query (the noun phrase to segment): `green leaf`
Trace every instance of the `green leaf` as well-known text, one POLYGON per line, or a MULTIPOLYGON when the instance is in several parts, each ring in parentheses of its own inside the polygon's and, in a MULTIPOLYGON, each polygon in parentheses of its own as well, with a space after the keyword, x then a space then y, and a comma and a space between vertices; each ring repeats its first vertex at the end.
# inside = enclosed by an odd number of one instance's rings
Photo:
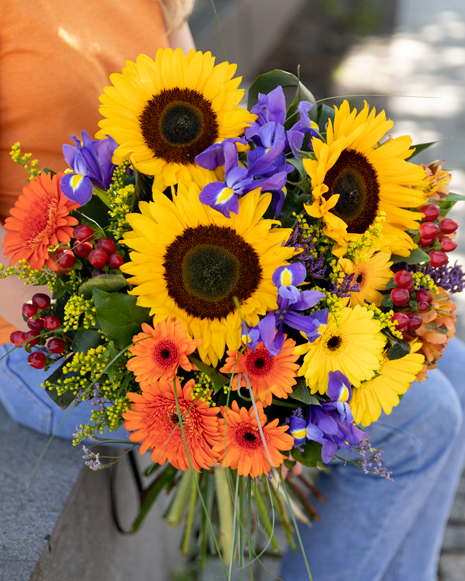
POLYGON ((207 375, 211 379, 214 384, 214 388, 215 393, 225 385, 229 384, 230 380, 229 378, 223 375, 213 368, 203 362, 197 357, 194 355, 189 355, 188 358, 196 367, 207 375))
MULTIPOLYGON (((267 94, 278 86, 287 87, 296 87, 296 101, 299 102, 303 100, 315 104, 316 100, 312 93, 304 86, 294 74, 278 69, 266 73, 258 76, 249 89, 248 98, 248 109, 250 110, 254 105, 258 103, 258 93, 267 94)), ((310 118, 316 119, 316 106, 309 111, 310 118)), ((296 115, 294 115, 292 125, 298 120, 296 115)))
MULTIPOLYGON (((66 409, 73 401, 76 395, 70 390, 66 391, 59 396, 56 390, 57 389, 46 387, 45 390, 47 394, 61 409, 66 409)), ((78 375, 74 373, 70 374, 63 374, 63 369, 67 362, 68 361, 64 361, 46 380, 53 384, 57 383, 58 379, 62 379, 73 376, 78 375)))
POLYGON ((94 288, 110 293, 118 291, 127 286, 126 278, 121 274, 104 274, 99 276, 90 278, 79 286, 78 292, 88 298, 92 296, 92 292, 94 288))
POLYGON ((73 340, 72 347, 73 352, 77 353, 80 352, 86 352, 90 349, 98 346, 103 343, 103 338, 101 334, 96 330, 92 329, 81 329, 77 331, 77 332, 73 340))
POLYGON ((396 288, 397 286, 396 282, 395 282, 394 278, 391 278, 386 284, 386 288, 391 289, 396 288))
POLYGON ((143 322, 151 322, 151 318, 149 314, 149 309, 140 307, 136 305, 136 297, 129 295, 115 292, 110 293, 94 288, 93 293, 94 302, 97 312, 97 316, 98 322, 103 332, 108 339, 113 341, 117 344, 119 348, 123 349, 132 343, 133 336, 139 333, 143 322))
POLYGON ((392 255, 391 259, 394 263, 403 262, 407 264, 412 265, 430 261, 430 258, 428 254, 420 248, 415 248, 408 257, 405 257, 396 255, 392 255))
POLYGON ((462 195, 454 193, 449 193, 447 197, 444 201, 449 202, 454 202, 465 201, 465 195, 462 195))
POLYGON ((139 514, 136 518, 132 526, 133 534, 137 531, 142 523, 152 505, 165 486, 169 487, 173 481, 178 471, 178 469, 171 465, 168 465, 167 469, 158 477, 155 478, 154 482, 150 485, 148 490, 144 491, 146 494, 141 506, 139 514))
POLYGON ((319 400, 315 396, 311 394, 308 386, 307 386, 303 377, 298 377, 296 384, 293 388, 293 392, 289 396, 294 399, 302 402, 309 405, 321 405, 319 400))
POLYGON ((292 454, 293 458, 308 467, 317 467, 320 462, 322 462, 321 454, 322 444, 316 442, 312 440, 307 440, 303 446, 303 452, 302 452, 296 448, 292 448, 292 454))
POLYGON ((440 142, 438 141, 434 141, 436 142, 430 142, 416 145, 412 145, 409 149, 412 153, 407 159, 411 160, 414 157, 421 152, 425 150, 436 143, 440 142))
POLYGON ((330 118, 334 127, 335 109, 323 104, 318 105, 317 121, 320 133, 326 133, 326 126, 330 118))
POLYGON ((107 228, 110 222, 108 213, 109 209, 106 205, 97 195, 93 195, 89 202, 79 209, 72 211, 82 216, 90 222, 96 223, 102 228, 107 228))
POLYGON ((47 167, 42 169, 42 172, 48 175, 50 175, 50 177, 54 177, 52 176, 56 175, 56 172, 47 167))
POLYGON ((303 205, 310 203, 311 198, 311 194, 299 194, 299 190, 288 190, 286 196, 282 209, 279 216, 280 220, 282 221, 286 219, 291 220, 293 225, 295 219, 293 213, 299 214, 303 209, 303 205))
POLYGON ((394 305, 392 300, 390 296, 385 296, 382 301, 382 306, 389 309, 393 308, 394 305))
POLYGON ((394 360, 399 359, 409 354, 411 349, 409 344, 405 342, 399 340, 394 339, 392 347, 388 350, 387 355, 389 360, 394 360))
POLYGON ((132 212, 139 212, 139 201, 152 201, 152 196, 153 176, 149 176, 142 173, 133 167, 135 178, 135 190, 133 198, 132 212))

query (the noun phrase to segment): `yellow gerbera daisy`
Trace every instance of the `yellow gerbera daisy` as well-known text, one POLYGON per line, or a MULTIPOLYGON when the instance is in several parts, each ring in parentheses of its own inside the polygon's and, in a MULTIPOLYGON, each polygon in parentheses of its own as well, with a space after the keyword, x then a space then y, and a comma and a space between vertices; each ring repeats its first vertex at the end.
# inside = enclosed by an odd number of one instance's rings
POLYGON ((109 77, 114 86, 105 87, 99 111, 105 118, 98 123, 101 129, 96 136, 111 135, 119 145, 113 159, 116 164, 129 157, 137 169, 145 174, 156 176, 154 187, 161 190, 182 180, 195 180, 201 188, 208 182, 217 180, 213 173, 195 165, 194 158, 215 142, 242 134, 246 126, 257 117, 238 106, 243 96, 243 90, 237 90, 242 78, 232 78, 236 70, 236 65, 224 62, 214 67, 215 58, 208 52, 204 54, 191 50, 186 58, 180 48, 158 50, 155 61, 145 55, 139 55, 135 63, 127 61, 127 66, 121 74, 113 74, 109 77))
POLYGON ((358 283, 361 291, 351 293, 351 296, 342 300, 347 304, 352 307, 358 304, 363 306, 366 302, 373 303, 377 306, 381 305, 383 296, 379 291, 386 289, 386 283, 392 278, 393 274, 390 267, 393 263, 389 261, 390 257, 390 253, 369 251, 368 259, 363 261, 355 262, 345 258, 339 259, 338 264, 345 274, 354 274, 353 283, 358 283))
POLYGON ((197 350, 204 361, 215 365, 224 353, 226 344, 233 350, 239 349, 241 340, 241 323, 240 314, 234 303, 234 296, 239 302, 244 319, 251 326, 258 323, 259 316, 277 308, 277 293, 271 276, 277 267, 285 265, 295 250, 282 245, 291 233, 290 229, 270 228, 278 222, 262 218, 271 201, 271 194, 260 195, 259 188, 240 198, 238 215, 233 214, 228 218, 199 202, 199 188, 191 182, 188 192, 181 188, 171 202, 162 192, 154 191, 153 202, 140 202, 141 214, 128 214, 127 219, 133 230, 125 235, 125 242, 131 249, 130 260, 121 269, 133 276, 127 281, 136 287, 128 293, 137 295, 137 305, 149 307, 155 323, 169 316, 182 320, 192 338, 204 340, 197 350))
POLYGON ((358 305, 353 308, 345 307, 340 310, 337 322, 330 313, 326 330, 312 343, 307 343, 296 347, 295 352, 304 356, 304 361, 298 372, 298 376, 304 376, 311 392, 323 394, 327 392, 329 371, 339 370, 346 375, 352 385, 359 387, 361 382, 372 378, 380 366, 386 341, 385 336, 381 332, 381 324, 373 318, 373 312, 364 307, 358 305))
POLYGON ((423 345, 419 341, 411 344, 411 352, 401 359, 391 360, 386 359, 378 372, 379 376, 369 381, 365 381, 357 388, 353 389, 350 405, 356 422, 368 426, 379 418, 382 410, 389 415, 394 407, 400 402, 399 396, 407 391, 424 364, 424 356, 417 352, 423 345))
POLYGON ((348 102, 344 101, 340 108, 335 107, 334 125, 329 119, 326 142, 316 138, 311 139, 316 159, 308 159, 303 162, 312 183, 313 204, 305 207, 310 216, 323 219, 325 223, 324 233, 342 245, 364 233, 382 210, 387 215, 383 227, 383 235, 393 239, 390 245, 392 252, 406 257, 417 246, 405 231, 418 228, 420 215, 404 208, 415 208, 425 203, 425 193, 413 188, 422 186, 425 175, 424 169, 405 160, 410 154, 411 139, 407 136, 398 137, 378 146, 378 142, 392 126, 392 122, 386 119, 384 111, 377 115, 375 109, 369 112, 368 103, 358 115, 356 108, 351 112, 348 102))

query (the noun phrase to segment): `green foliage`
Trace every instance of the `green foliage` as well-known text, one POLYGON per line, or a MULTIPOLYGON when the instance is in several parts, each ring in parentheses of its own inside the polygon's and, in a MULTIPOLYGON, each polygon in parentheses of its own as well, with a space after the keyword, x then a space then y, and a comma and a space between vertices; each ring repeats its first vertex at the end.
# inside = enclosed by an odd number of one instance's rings
POLYGON ((133 198, 132 211, 137 213, 139 210, 139 201, 152 201, 152 196, 153 176, 149 176, 142 173, 133 167, 134 174, 135 178, 135 190, 133 198))
POLYGON ((126 278, 121 274, 104 274, 99 276, 88 279, 79 286, 78 292, 88 298, 92 296, 93 289, 101 290, 109 293, 118 291, 127 286, 126 278))
POLYGON ((410 265, 418 264, 431 261, 428 254, 420 248, 417 248, 412 251, 408 257, 405 257, 397 255, 392 255, 390 261, 391 259, 394 263, 403 262, 410 265))
POLYGON ((294 459, 300 462, 304 465, 308 467, 317 467, 322 461, 321 454, 322 444, 316 442, 311 440, 307 440, 301 448, 303 448, 302 452, 295 448, 292 449, 292 455, 294 459))
POLYGON ((93 195, 90 200, 83 207, 73 211, 73 213, 77 214, 85 220, 80 219, 80 223, 84 223, 88 222, 93 228, 96 223, 100 228, 104 229, 108 227, 110 223, 109 210, 108 206, 96 195, 93 195))
POLYGON ((310 393, 309 387, 307 386, 303 377, 298 377, 296 384, 293 388, 293 392, 288 396, 294 399, 302 402, 308 405, 320 405, 320 401, 316 397, 310 393))
POLYGON ((215 369, 201 361, 199 358, 192 354, 187 357, 200 370, 208 376, 212 381, 214 385, 214 391, 215 393, 230 382, 230 379, 220 373, 215 369))
POLYGON ((91 329, 81 329, 77 331, 77 332, 73 340, 72 347, 72 351, 75 353, 81 352, 86 353, 90 348, 95 348, 104 342, 102 335, 97 330, 91 329))
POLYGON ((149 314, 149 309, 137 306, 135 296, 125 294, 116 292, 109 293, 98 289, 93 289, 93 294, 94 302, 97 312, 97 318, 100 326, 107 339, 116 343, 122 350, 132 343, 133 336, 139 333, 143 322, 151 322, 151 318, 149 314))

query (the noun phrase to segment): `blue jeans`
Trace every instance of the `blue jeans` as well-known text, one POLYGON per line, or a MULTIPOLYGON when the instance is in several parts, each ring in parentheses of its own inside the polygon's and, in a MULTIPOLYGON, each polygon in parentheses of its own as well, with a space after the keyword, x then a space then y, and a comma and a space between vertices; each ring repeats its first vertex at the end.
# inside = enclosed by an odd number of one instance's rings
MULTIPOLYGON (((421 384, 415 383, 388 417, 384 412, 379 421, 367 428, 373 446, 384 448, 384 465, 391 471, 394 482, 388 482, 377 476, 367 475, 352 465, 332 464, 331 473, 320 475, 317 485, 329 501, 316 507, 322 519, 311 527, 301 525, 299 529, 314 581, 436 581, 439 555, 445 527, 463 467, 465 451, 465 345, 456 338, 448 346, 438 368, 428 374, 428 379, 421 384)), ((302 555, 289 550, 283 559, 281 577, 286 581, 302 581, 309 578, 302 555)))
MULTIPOLYGON (((84 402, 75 407, 62 410, 47 394, 40 384, 53 372, 54 366, 46 372, 32 368, 27 363, 27 352, 23 349, 13 349, 13 344, 0 345, 0 402, 14 421, 46 435, 53 434, 63 419, 63 423, 59 427, 56 436, 71 439, 77 425, 89 423, 92 410, 91 402, 84 402)), ((122 427, 116 432, 106 432, 98 437, 108 439, 127 439, 128 432, 122 427)))

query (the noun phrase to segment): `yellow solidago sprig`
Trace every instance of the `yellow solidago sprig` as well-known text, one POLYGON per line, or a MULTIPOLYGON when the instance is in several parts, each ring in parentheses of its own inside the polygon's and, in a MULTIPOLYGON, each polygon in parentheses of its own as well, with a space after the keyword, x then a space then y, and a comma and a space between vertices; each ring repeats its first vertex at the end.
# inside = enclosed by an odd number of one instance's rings
POLYGON ((130 161, 126 159, 120 165, 115 168, 109 190, 107 191, 107 195, 110 208, 109 210, 110 222, 110 229, 116 240, 120 239, 124 233, 131 229, 126 219, 126 215, 131 212, 133 204, 133 200, 135 189, 134 184, 127 184, 129 176, 127 170, 130 161))
POLYGON ((77 330, 80 326, 86 329, 94 327, 96 323, 96 309, 92 298, 87 300, 85 299, 83 295, 77 294, 71 296, 64 308, 64 328, 65 332, 70 329, 77 330), (82 323, 81 320, 81 316, 83 316, 82 323))
POLYGON ((212 395, 214 392, 214 384, 210 377, 203 372, 194 372, 195 382, 195 386, 193 392, 193 399, 198 399, 207 403, 210 407, 215 407, 216 403, 212 399, 212 395))
POLYGON ((378 308, 374 303, 370 304, 365 303, 364 307, 365 306, 368 310, 373 311, 373 318, 380 322, 382 329, 387 329, 391 335, 403 341, 403 334, 397 330, 397 323, 391 320, 393 315, 394 315, 394 311, 392 310, 385 312, 378 308))
POLYGON ((420 271, 418 272, 412 272, 413 282, 414 288, 415 290, 426 289, 430 291, 435 294, 438 294, 438 288, 431 277, 431 276, 420 271))
POLYGON ((13 145, 11 150, 10 155, 13 161, 24 167, 24 168, 30 175, 27 181, 31 180, 41 173, 41 170, 38 170, 38 162, 37 158, 31 161, 32 153, 21 154, 21 147, 19 141, 13 145))

